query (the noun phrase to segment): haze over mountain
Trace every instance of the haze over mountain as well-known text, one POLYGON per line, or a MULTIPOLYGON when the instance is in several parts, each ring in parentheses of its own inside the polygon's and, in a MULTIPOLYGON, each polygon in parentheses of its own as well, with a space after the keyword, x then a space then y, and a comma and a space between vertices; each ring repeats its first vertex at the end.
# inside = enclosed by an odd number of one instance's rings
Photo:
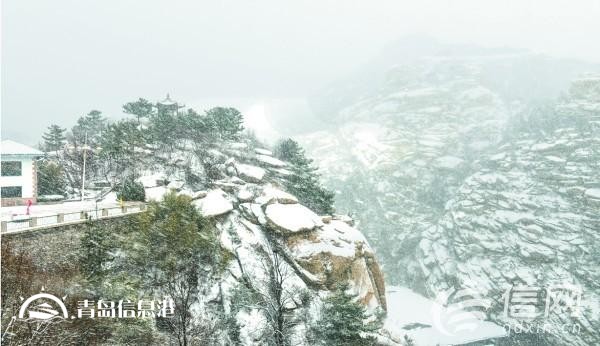
MULTIPOLYGON (((387 282, 405 285, 432 297, 448 288, 471 287, 497 298, 492 317, 499 321, 502 309, 501 292, 508 285, 528 284, 542 287, 560 282, 582 285, 588 293, 584 329, 596 330, 598 287, 589 280, 598 262, 597 251, 588 247, 598 243, 596 231, 600 229, 600 217, 593 211, 599 200, 599 159, 600 79, 594 73, 600 72, 600 66, 574 60, 556 59, 523 51, 440 44, 433 41, 405 40, 387 51, 356 73, 327 87, 310 102, 326 126, 297 138, 307 146, 309 154, 318 160, 326 184, 337 192, 337 209, 353 212, 381 260, 387 282)), ((599 338, 591 332, 567 341, 583 345, 599 338)))

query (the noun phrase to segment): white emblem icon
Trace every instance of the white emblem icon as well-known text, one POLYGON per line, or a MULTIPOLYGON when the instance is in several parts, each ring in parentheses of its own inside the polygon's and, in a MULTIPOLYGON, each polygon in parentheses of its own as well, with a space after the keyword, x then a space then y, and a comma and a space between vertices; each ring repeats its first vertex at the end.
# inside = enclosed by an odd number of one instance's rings
POLYGON ((432 306, 432 314, 434 327, 439 330, 442 334, 449 336, 454 336, 462 332, 471 332, 478 326, 478 322, 485 319, 485 311, 491 307, 491 299, 483 298, 476 291, 469 289, 456 290, 450 289, 439 293, 436 298, 437 303, 432 306))
POLYGON ((34 295, 25 300, 21 306, 18 316, 19 319, 36 320, 49 320, 55 318, 61 318, 68 319, 68 314, 67 310, 62 300, 52 294, 44 293, 44 289, 42 287, 42 292, 34 295), (38 300, 38 304, 31 306, 30 305, 38 300))

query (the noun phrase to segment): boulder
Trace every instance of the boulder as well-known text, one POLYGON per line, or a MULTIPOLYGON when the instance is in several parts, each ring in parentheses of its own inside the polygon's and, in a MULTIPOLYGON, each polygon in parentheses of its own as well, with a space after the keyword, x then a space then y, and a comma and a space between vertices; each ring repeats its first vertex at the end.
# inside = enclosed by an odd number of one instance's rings
POLYGON ((231 183, 239 185, 245 185, 246 183, 247 182, 235 176, 231 177, 229 179, 231 183))
POLYGON ((283 204, 293 204, 298 203, 298 199, 294 196, 286 192, 272 186, 268 186, 263 189, 262 195, 256 198, 255 202, 262 205, 269 204, 277 202, 283 204))
POLYGON ((206 197, 207 193, 207 191, 201 190, 202 191, 197 191, 192 193, 191 198, 194 200, 206 197))
POLYGON ((265 215, 260 204, 252 203, 250 207, 251 207, 252 212, 256 218, 259 224, 263 225, 267 224, 267 220, 265 215))
POLYGON ((265 208, 265 213, 268 225, 275 230, 285 234, 314 230, 315 228, 323 225, 320 217, 309 209, 299 204, 270 204, 265 208))
POLYGON ((243 179, 244 181, 254 183, 258 183, 262 181, 266 173, 266 171, 262 168, 250 165, 242 164, 236 164, 236 168, 239 177, 243 179))
POLYGON ((286 177, 293 174, 293 172, 289 170, 282 168, 276 168, 272 170, 275 173, 283 177, 286 177))
POLYGON ((257 225, 262 225, 266 224, 266 220, 265 215, 260 205, 253 203, 242 203, 239 207, 244 217, 251 222, 257 225))
POLYGON ((274 155, 273 154, 270 150, 260 148, 256 148, 255 151, 258 154, 270 156, 274 155))
POLYGON ((256 159, 261 163, 263 163, 269 166, 276 167, 283 167, 287 165, 286 163, 278 159, 274 158, 270 156, 262 155, 260 155, 260 154, 256 156, 256 159))
POLYGON ((346 215, 335 215, 331 218, 334 220, 338 220, 343 222, 349 225, 350 226, 354 226, 354 221, 350 216, 346 215))
POLYGON ((590 188, 592 189, 587 189, 584 194, 585 194, 585 196, 591 199, 595 199, 600 200, 600 188, 590 188))
POLYGON ((167 188, 172 189, 178 190, 182 189, 185 183, 184 181, 180 180, 175 180, 168 183, 167 188))
POLYGON ((242 203, 238 206, 242 214, 246 219, 255 224, 259 223, 251 208, 251 204, 249 203, 242 203))
POLYGON ((363 235, 356 229, 339 220, 332 220, 321 228, 304 235, 291 235, 285 239, 295 261, 305 270, 310 273, 316 284, 331 290, 335 289, 336 282, 348 282, 364 305, 373 308, 379 305, 386 309, 384 277, 371 249, 363 235))
POLYGON ((236 194, 237 199, 242 202, 246 202, 251 201, 254 197, 254 193, 251 189, 244 187, 238 190, 236 194))
POLYGON ((212 217, 224 214, 230 212, 233 208, 233 204, 226 198, 227 194, 220 189, 214 189, 216 190, 209 191, 205 197, 201 199, 196 200, 193 202, 199 210, 203 216, 208 217, 212 217))

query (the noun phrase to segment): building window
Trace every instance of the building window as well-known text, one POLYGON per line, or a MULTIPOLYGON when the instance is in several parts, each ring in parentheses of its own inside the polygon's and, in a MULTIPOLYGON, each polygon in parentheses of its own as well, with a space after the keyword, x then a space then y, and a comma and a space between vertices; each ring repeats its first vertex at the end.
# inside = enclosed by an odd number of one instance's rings
POLYGON ((14 198, 16 197, 21 198, 22 196, 22 187, 20 186, 9 186, 5 187, 1 187, 0 189, 2 198, 14 198))
POLYGON ((4 176, 21 176, 22 174, 22 165, 21 161, 2 161, 0 165, 1 167, 1 175, 4 176))

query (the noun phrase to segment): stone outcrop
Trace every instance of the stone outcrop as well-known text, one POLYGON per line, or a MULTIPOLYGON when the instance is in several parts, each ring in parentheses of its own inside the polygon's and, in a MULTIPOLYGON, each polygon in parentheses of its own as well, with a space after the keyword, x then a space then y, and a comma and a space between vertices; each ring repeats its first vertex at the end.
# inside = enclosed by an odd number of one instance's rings
POLYGON ((206 196, 193 202, 196 205, 203 216, 209 217, 221 215, 230 211, 233 210, 233 205, 229 199, 227 194, 220 189, 216 189, 208 192, 206 196))
MULTIPOLYGON (((238 280, 241 272, 254 273, 253 277, 260 277, 261 257, 275 249, 283 255, 297 282, 317 292, 324 292, 335 289, 338 283, 348 283, 361 302, 370 309, 386 308, 384 278, 373 251, 364 236, 354 227, 352 218, 342 215, 318 215, 302 204, 297 197, 284 190, 285 180, 292 172, 282 168, 289 164, 271 156, 271 152, 265 149, 252 149, 244 143, 226 143, 207 151, 203 160, 214 165, 222 177, 199 189, 193 186, 177 184, 179 193, 189 195, 202 215, 213 220, 220 233, 221 244, 238 258, 231 263, 232 280, 238 280)), ((176 170, 171 178, 160 174, 152 174, 140 180, 153 183, 157 177, 175 182, 179 174, 176 170)), ((204 166, 196 165, 190 160, 188 168, 200 171, 198 175, 203 175, 204 166)))
POLYGON ((284 234, 288 234, 306 231, 311 231, 323 224, 322 223, 321 218, 309 209, 299 204, 282 204, 277 203, 267 205, 265 209, 265 213, 269 227, 284 234))

